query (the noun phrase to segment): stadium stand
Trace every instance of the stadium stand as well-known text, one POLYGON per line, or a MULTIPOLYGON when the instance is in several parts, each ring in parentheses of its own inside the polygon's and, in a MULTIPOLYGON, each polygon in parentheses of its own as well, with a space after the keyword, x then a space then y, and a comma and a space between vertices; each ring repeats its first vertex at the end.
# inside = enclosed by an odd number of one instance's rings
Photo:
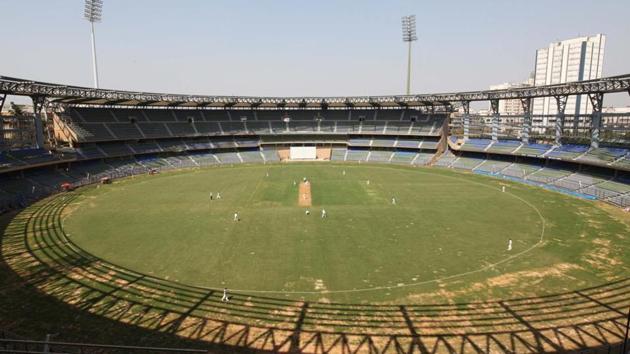
POLYGON ((279 162, 280 160, 277 153, 274 149, 269 148, 265 148, 261 150, 261 152, 266 163, 267 162, 279 162))
POLYGON ((374 137, 371 142, 371 146, 376 147, 393 147, 396 143, 396 139, 392 138, 382 137, 374 137))
POLYGON ((549 163, 545 164, 543 160, 534 158, 526 161, 518 161, 518 156, 513 156, 511 161, 504 155, 469 153, 465 155, 458 156, 446 151, 434 166, 458 168, 501 178, 508 178, 530 183, 557 191, 564 192, 577 196, 589 197, 602 200, 621 207, 626 208, 630 206, 630 176, 626 173, 594 167, 590 169, 585 167, 580 170, 578 165, 565 162, 549 163))
POLYGON ((446 167, 451 167, 453 162, 457 159, 457 155, 456 157, 450 150, 447 150, 446 152, 441 155, 439 160, 435 163, 435 166, 446 167))
POLYGON ((367 159, 370 151, 366 149, 348 149, 346 154, 345 161, 360 161, 365 162, 367 159))
POLYGON ((132 123, 110 123, 105 125, 106 129, 111 132, 114 137, 118 140, 134 140, 146 138, 146 137, 138 128, 136 124, 132 123))
POLYGON ((525 144, 516 140, 467 139, 460 147, 455 136, 446 137, 443 128, 448 116, 441 114, 422 114, 417 111, 400 109, 329 109, 319 110, 181 109, 68 107, 54 115, 71 131, 72 148, 50 152, 41 148, 0 152, 0 172, 4 171, 0 195, 1 205, 24 205, 40 196, 57 191, 62 181, 80 184, 100 176, 120 176, 131 173, 142 173, 148 168, 168 169, 220 164, 278 162, 291 143, 310 143, 330 149, 330 160, 436 166, 460 169, 501 177, 518 179, 592 196, 620 206, 629 206, 630 190, 626 171, 630 171, 630 149, 606 146, 595 149, 580 144, 551 145, 540 143, 525 144), (450 140, 451 148, 444 151, 440 144, 446 139, 450 140))
POLYGON ((108 143, 99 145, 99 148, 109 157, 128 156, 133 154, 134 152, 130 149, 128 145, 124 143, 108 143))
POLYGON ((403 164, 410 164, 416 158, 417 154, 417 153, 414 152, 398 150, 399 151, 395 151, 391 157, 390 162, 394 163, 403 164))
POLYGON ((555 148, 546 155, 547 157, 551 158, 555 158, 563 160, 573 160, 584 154, 588 151, 588 147, 583 145, 567 144, 555 148))
POLYGON ((521 146, 521 142, 512 140, 501 140, 492 144, 488 147, 486 151, 493 153, 507 153, 507 154, 511 153, 515 150, 520 146, 521 146))
POLYGON ((194 130, 200 135, 217 135, 221 134, 221 128, 218 122, 197 122, 193 124, 193 125, 194 130))
POLYGON ((423 141, 423 140, 412 139, 406 138, 399 138, 395 146, 397 147, 404 148, 418 148, 423 141))
POLYGON ((513 154, 529 156, 537 156, 535 157, 541 156, 552 149, 552 145, 542 144, 524 144, 519 148, 518 148, 512 152, 513 154))
POLYGON ((582 161, 586 161, 593 162, 599 164, 607 164, 612 163, 628 155, 629 151, 628 149, 623 148, 601 147, 603 148, 591 149, 585 153, 575 159, 582 161))
POLYGON ((345 161, 345 157, 347 152, 347 149, 345 148, 334 148, 332 149, 331 160, 336 161, 345 161))
POLYGON ((246 163, 260 163, 265 161, 262 156, 260 150, 256 149, 255 150, 251 150, 241 151, 239 153, 243 162, 246 163))
POLYGON ((505 161, 497 160, 485 160, 485 161, 475 167, 475 170, 488 172, 489 173, 493 174, 498 173, 506 168, 512 164, 513 163, 505 161))
POLYGON ((465 151, 473 151, 478 152, 485 151, 487 147, 491 144, 491 140, 487 139, 470 139, 465 141, 465 143, 461 146, 460 150, 465 151))
POLYGON ((434 153, 420 152, 418 153, 417 153, 413 160, 410 162, 414 165, 426 165, 430 164, 433 159, 434 159, 435 155, 434 153))
POLYGON ((374 162, 383 163, 390 162, 390 160, 394 152, 385 150, 386 151, 380 150, 371 150, 368 155, 368 157, 367 161, 370 162, 374 162))

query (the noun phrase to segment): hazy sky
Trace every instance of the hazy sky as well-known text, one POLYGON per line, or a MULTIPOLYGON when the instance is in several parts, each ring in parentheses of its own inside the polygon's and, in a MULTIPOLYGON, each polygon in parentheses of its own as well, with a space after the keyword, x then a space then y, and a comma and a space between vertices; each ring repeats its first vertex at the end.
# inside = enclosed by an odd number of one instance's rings
MULTIPOLYGON (((441 0, 350 1, 306 0, 104 0, 103 21, 96 26, 101 87, 134 90, 180 93, 258 95, 354 95, 399 94, 405 90, 406 48, 401 40, 400 17, 407 14, 416 14, 419 39, 414 45, 412 92, 418 93, 486 89, 491 84, 525 80, 534 67, 535 51, 553 41, 584 35, 603 33, 607 35, 604 66, 604 76, 630 73, 630 0, 441 0)), ((83 0, 0 0, 0 29, 3 35, 0 57, 0 75, 87 86, 92 85, 89 23, 83 19, 83 0)), ((605 104, 630 105, 630 97, 626 94, 607 97, 605 104)))

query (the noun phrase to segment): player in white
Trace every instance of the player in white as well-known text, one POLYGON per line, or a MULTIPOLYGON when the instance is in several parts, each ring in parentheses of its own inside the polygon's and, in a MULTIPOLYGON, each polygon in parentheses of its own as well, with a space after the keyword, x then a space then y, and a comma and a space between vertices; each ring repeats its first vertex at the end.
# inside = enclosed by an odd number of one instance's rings
POLYGON ((327 217, 327 213, 325 209, 322 209, 321 216, 321 218, 325 218, 327 217))
POLYGON ((505 192, 506 190, 505 186, 502 186, 502 192, 505 192))
POLYGON ((346 175, 346 171, 344 169, 342 172, 343 177, 344 176, 346 175))
POLYGON ((213 200, 213 192, 210 192, 209 195, 209 199, 212 200, 213 200))
POLYGON ((368 186, 370 184, 370 180, 367 180, 366 183, 368 186))
POLYGON ((229 297, 227 293, 227 288, 224 288, 223 291, 223 295, 221 301, 224 302, 229 302, 229 297))
POLYGON ((239 218, 238 212, 235 212, 234 214, 233 221, 237 222, 237 221, 241 220, 239 218))
POLYGON ((305 215, 308 215, 306 216, 310 215, 310 211, 308 209, 305 211, 305 215))
POLYGON ((392 205, 396 205, 396 198, 394 197, 392 197, 391 201, 392 205))
POLYGON ((216 200, 217 199, 218 200, 222 198, 220 194, 220 192, 217 192, 216 200))
POLYGON ((508 242, 508 246, 507 250, 510 251, 512 250, 512 239, 509 239, 508 242))

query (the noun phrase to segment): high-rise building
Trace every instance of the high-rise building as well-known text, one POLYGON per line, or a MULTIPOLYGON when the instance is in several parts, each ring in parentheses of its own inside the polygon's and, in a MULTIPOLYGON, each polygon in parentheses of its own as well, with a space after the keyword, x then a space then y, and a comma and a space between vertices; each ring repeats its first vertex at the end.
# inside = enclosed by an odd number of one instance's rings
MULTIPOLYGON (((606 37, 602 33, 592 36, 575 38, 552 43, 546 48, 537 49, 534 82, 534 86, 557 84, 575 81, 580 81, 600 78, 602 74, 602 67, 604 55, 604 50, 606 37)), ((590 114, 593 110, 587 95, 569 96, 565 110, 566 115, 590 114)), ((533 115, 555 115, 557 110, 556 100, 552 97, 534 99, 532 110, 533 115)), ((540 123, 547 125, 546 117, 540 123)))

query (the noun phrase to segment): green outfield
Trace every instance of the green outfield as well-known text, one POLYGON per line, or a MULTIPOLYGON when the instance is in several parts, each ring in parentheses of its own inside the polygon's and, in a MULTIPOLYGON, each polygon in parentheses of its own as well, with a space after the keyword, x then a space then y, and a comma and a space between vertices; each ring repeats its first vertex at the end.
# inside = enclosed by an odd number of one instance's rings
POLYGON ((480 176, 433 168, 416 168, 388 165, 311 164, 305 163, 206 168, 124 179, 98 188, 90 187, 77 191, 78 198, 64 209, 63 228, 70 241, 104 261, 148 275, 188 285, 211 288, 227 287, 238 292, 264 296, 338 302, 378 302, 437 303, 541 295, 601 284, 630 274, 630 258, 625 250, 630 249, 628 219, 620 212, 585 201, 533 187, 480 176), (298 206, 298 183, 304 176, 311 182, 313 205, 309 208, 298 206), (507 251, 508 239, 513 239, 513 250, 507 251), (321 209, 327 210, 327 219, 320 218, 321 209), (239 214, 241 221, 232 221, 235 211, 239 214), (507 193, 500 192, 503 185, 507 186, 507 193))

